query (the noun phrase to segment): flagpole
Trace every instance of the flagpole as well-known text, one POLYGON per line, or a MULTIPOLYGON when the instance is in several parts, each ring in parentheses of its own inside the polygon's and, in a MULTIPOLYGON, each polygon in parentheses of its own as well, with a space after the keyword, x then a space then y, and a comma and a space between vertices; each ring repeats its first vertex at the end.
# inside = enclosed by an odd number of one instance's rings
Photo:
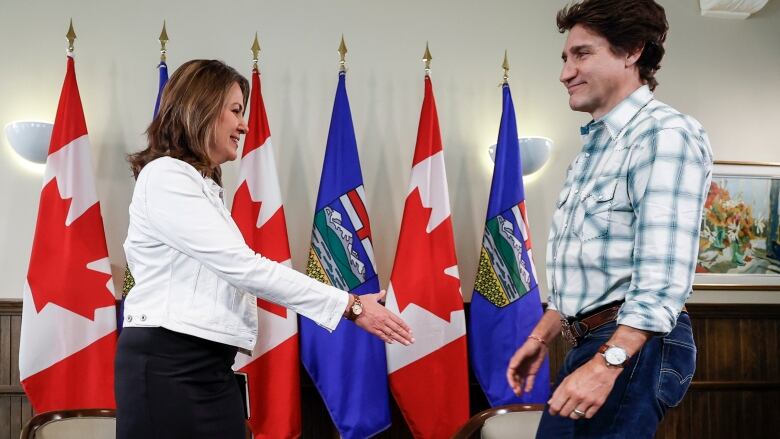
POLYGON ((256 31, 253 43, 251 47, 251 50, 253 54, 252 65, 252 69, 254 70, 258 70, 259 52, 260 54, 261 49, 258 38, 257 32, 256 31))
POLYGON ((159 41, 161 46, 160 53, 160 59, 161 63, 165 63, 167 59, 167 50, 166 46, 169 39, 166 28, 166 22, 164 19, 163 27, 159 37, 159 41))
POLYGON ((69 55, 73 53, 74 51, 74 42, 77 37, 73 27, 72 19, 71 17, 68 31, 66 35, 66 38, 68 42, 68 46, 67 50, 69 55))
POLYGON ((431 68, 430 66, 432 58, 432 56, 429 50, 428 42, 426 40, 426 46, 424 54, 422 58, 424 62, 425 67, 424 68, 426 77, 430 77, 431 68))
POLYGON ((508 60, 507 50, 505 49, 504 59, 502 65, 504 72, 502 85, 507 85, 508 83, 508 76, 510 68, 508 60))
POLYGON ((345 43, 343 34, 342 33, 340 44, 338 50, 338 52, 340 56, 339 68, 339 72, 346 72, 346 63, 345 58, 348 51, 346 46, 345 43))

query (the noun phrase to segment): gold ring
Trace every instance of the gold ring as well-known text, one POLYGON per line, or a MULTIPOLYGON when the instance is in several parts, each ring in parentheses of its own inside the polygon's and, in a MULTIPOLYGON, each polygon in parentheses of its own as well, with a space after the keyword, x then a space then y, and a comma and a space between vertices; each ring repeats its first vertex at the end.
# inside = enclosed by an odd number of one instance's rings
POLYGON ((575 408, 572 412, 572 414, 576 415, 577 417, 581 417, 585 415, 585 412, 581 411, 580 410, 575 408))

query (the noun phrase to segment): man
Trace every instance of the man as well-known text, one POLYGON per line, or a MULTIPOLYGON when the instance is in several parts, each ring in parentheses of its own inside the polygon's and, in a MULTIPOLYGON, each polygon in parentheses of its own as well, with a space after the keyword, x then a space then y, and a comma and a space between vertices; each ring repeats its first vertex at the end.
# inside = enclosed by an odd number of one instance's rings
POLYGON ((563 67, 560 79, 568 91, 570 109, 590 113, 593 120, 580 129, 584 146, 571 165, 557 203, 547 246, 547 273, 550 292, 547 311, 531 335, 510 360, 507 373, 509 384, 517 394, 529 391, 550 343, 560 332, 573 345, 560 372, 556 388, 541 421, 537 437, 652 437, 666 409, 681 402, 695 369, 696 350, 684 304, 690 294, 698 251, 699 223, 711 176, 712 156, 708 138, 697 121, 656 100, 652 93, 657 84, 654 74, 660 67, 668 25, 663 8, 651 0, 587 0, 561 9, 556 19, 560 33, 569 32, 562 55, 563 67))

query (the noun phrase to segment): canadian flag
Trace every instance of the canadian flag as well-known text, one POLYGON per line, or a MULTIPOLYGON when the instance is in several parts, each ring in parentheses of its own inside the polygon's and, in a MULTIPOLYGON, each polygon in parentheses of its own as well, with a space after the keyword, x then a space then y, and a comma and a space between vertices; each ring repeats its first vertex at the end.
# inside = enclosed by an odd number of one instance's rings
MULTIPOLYGON (((258 299, 259 334, 257 343, 251 356, 239 353, 233 368, 247 373, 248 377, 251 415, 249 423, 255 438, 295 438, 301 435, 300 386, 298 348, 299 344, 296 314, 283 307, 258 299)), ((284 212, 269 128, 260 85, 260 75, 256 67, 252 73, 252 88, 250 100, 249 131, 245 139, 239 173, 239 185, 233 200, 232 215, 247 243, 255 251, 272 260, 290 265, 290 252, 284 212)))
POLYGON ((35 411, 87 408, 114 408, 114 357, 117 339, 115 297, 101 213, 91 166, 90 149, 85 119, 77 85, 73 57, 68 53, 67 70, 52 132, 31 255, 23 296, 23 310, 19 362, 21 383, 35 411))
POLYGON ((415 438, 450 438, 469 416, 466 328, 454 242, 443 152, 435 102, 430 77, 425 76, 425 89, 411 176, 386 303, 387 308, 399 315, 410 325, 415 335, 416 342, 408 347, 398 344, 387 344, 388 371, 391 390, 415 438))

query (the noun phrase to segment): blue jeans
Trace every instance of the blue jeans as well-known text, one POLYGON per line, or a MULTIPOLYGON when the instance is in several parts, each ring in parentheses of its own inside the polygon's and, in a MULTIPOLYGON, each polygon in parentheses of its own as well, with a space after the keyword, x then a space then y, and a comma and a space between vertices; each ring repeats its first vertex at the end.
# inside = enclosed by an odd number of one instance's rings
MULTIPOLYGON (((696 359, 696 349, 692 333, 690 318, 685 312, 679 316, 676 327, 665 337, 652 337, 639 352, 631 358, 617 380, 605 403, 593 418, 577 420, 551 415, 545 410, 537 432, 537 439, 560 438, 629 438, 633 439, 652 438, 667 408, 676 406, 682 401, 694 374, 696 359)), ((600 346, 610 338, 617 327, 614 322, 589 333, 579 345, 568 353, 558 377, 556 388, 564 378, 593 357, 600 346)))

